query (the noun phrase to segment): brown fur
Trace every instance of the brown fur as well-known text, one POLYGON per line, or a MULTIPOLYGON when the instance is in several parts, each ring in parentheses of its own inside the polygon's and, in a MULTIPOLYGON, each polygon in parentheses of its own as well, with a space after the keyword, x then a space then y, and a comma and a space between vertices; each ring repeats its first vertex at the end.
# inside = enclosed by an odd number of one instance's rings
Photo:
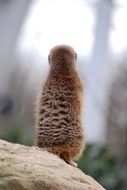
POLYGON ((73 165, 75 164, 71 161, 79 158, 83 151, 84 147, 84 133, 81 120, 82 120, 82 107, 83 93, 83 89, 76 67, 77 56, 73 49, 70 46, 63 45, 57 46, 53 48, 50 52, 49 57, 49 63, 50 67, 48 76, 46 81, 42 89, 38 98, 38 103, 36 113, 36 145, 41 148, 46 148, 48 151, 53 153, 64 159, 68 163, 73 165))

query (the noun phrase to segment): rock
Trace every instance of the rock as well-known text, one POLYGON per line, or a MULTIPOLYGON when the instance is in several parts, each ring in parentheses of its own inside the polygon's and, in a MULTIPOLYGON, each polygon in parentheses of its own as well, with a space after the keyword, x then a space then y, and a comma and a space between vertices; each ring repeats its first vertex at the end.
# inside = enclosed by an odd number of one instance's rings
POLYGON ((57 156, 35 147, 29 147, 17 144, 13 144, 2 140, 0 140, 0 190, 104 190, 104 188, 100 185, 91 177, 85 174, 80 170, 67 164, 61 159, 57 157, 57 156))

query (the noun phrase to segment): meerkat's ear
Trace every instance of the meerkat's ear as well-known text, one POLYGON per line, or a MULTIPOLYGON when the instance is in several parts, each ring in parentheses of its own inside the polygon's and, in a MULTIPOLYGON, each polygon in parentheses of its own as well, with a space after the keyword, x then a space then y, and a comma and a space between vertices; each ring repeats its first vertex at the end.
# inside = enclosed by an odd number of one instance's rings
POLYGON ((77 61, 77 53, 75 53, 75 57, 77 61))
POLYGON ((50 65, 50 53, 48 56, 48 61, 50 65))

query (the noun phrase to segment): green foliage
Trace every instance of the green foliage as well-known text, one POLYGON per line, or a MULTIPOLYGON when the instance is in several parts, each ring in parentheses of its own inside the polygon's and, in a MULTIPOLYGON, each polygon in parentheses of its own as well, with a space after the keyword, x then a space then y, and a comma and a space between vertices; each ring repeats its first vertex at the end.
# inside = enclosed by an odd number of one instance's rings
POLYGON ((125 186, 126 178, 122 171, 120 170, 119 165, 119 155, 116 154, 112 152, 110 148, 106 145, 100 145, 102 146, 89 144, 86 149, 83 155, 78 164, 80 169, 89 175, 90 175, 96 179, 101 184, 107 189, 110 190, 126 190, 126 184, 125 186))
POLYGON ((22 125, 20 124, 22 123, 16 123, 11 126, 9 126, 9 129, 4 134, 0 135, 0 139, 2 139, 10 142, 22 144, 26 145, 30 145, 28 146, 32 145, 32 140, 33 142, 32 137, 32 135, 27 133, 24 129, 22 125))

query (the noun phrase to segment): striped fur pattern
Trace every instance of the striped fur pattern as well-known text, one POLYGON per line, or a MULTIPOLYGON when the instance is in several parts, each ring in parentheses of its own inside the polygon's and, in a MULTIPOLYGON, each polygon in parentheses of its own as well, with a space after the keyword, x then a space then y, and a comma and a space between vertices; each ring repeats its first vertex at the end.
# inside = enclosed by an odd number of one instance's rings
POLYGON ((73 49, 68 46, 63 45, 61 46, 57 46, 51 50, 49 57, 49 63, 50 67, 48 76, 46 81, 40 92, 37 105, 36 112, 36 145, 41 148, 46 148, 48 151, 53 153, 64 159, 67 163, 71 164, 71 161, 75 160, 82 154, 84 147, 84 133, 81 120, 82 120, 82 110, 83 90, 82 85, 80 79, 76 70, 76 55, 73 49))

